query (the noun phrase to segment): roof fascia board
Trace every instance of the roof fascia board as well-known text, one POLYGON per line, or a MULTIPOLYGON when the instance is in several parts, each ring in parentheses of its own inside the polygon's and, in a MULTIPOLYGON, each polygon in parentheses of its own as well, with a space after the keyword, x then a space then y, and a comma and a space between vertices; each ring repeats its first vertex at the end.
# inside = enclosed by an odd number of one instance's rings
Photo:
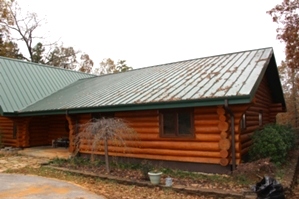
POLYGON ((269 66, 272 57, 274 53, 273 54, 273 50, 272 48, 270 56, 267 59, 267 60, 264 65, 265 67, 264 66, 257 80, 253 86, 253 90, 252 88, 250 95, 250 99, 251 101, 253 100, 256 93, 258 89, 263 78, 264 77, 268 67, 270 67, 270 64, 269 66))
POLYGON ((210 99, 181 101, 171 102, 158 103, 142 104, 135 104, 111 106, 99 107, 93 107, 73 109, 53 110, 49 110, 34 112, 18 112, 15 116, 34 116, 47 115, 70 114, 80 114, 98 112, 108 112, 131 111, 143 110, 158 109, 182 108, 199 107, 208 106, 223 105, 226 98, 230 103, 228 104, 244 104, 252 102, 252 97, 247 95, 242 96, 225 98, 210 99))

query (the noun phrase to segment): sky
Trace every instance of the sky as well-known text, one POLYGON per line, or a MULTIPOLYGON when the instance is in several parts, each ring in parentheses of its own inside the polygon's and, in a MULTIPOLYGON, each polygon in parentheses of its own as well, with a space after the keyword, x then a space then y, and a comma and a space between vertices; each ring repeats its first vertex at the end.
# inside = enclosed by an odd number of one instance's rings
POLYGON ((284 44, 276 39, 276 30, 278 26, 266 12, 283 1, 280 0, 180 0, 74 0, 27 0, 18 2, 22 9, 37 13, 40 18, 45 18, 47 23, 40 27, 39 33, 49 40, 63 42, 64 46, 71 46, 88 54, 97 66, 105 58, 110 58, 116 61, 120 59, 126 61, 128 65, 134 68, 138 68, 179 61, 240 51, 269 47, 273 47, 277 65, 284 59, 284 44))

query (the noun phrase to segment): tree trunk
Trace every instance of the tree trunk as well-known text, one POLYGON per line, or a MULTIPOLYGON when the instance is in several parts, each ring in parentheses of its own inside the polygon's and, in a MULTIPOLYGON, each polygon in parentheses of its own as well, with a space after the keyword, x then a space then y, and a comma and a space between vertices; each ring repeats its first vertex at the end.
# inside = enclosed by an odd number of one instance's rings
POLYGON ((106 136, 104 142, 105 147, 104 145, 105 149, 105 159, 106 169, 107 173, 110 173, 109 159, 108 154, 108 141, 106 136))

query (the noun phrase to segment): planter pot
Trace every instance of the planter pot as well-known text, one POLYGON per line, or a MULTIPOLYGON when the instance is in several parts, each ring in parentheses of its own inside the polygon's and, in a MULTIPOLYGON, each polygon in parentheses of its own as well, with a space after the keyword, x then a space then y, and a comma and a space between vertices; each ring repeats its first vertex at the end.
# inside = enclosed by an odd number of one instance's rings
POLYGON ((162 172, 148 172, 148 175, 150 179, 150 182, 155 185, 158 185, 160 183, 160 179, 162 174, 162 172))

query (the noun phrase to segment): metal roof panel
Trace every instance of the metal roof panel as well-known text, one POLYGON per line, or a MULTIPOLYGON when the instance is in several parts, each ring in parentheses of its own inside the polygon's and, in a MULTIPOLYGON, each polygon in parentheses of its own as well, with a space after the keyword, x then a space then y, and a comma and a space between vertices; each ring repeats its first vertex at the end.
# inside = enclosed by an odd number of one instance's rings
POLYGON ((3 112, 10 112, 10 113, 21 110, 30 105, 35 103, 40 100, 76 81, 83 78, 94 77, 93 75, 52 67, 23 61, 0 57, 0 105, 3 112))
POLYGON ((20 112, 42 112, 62 110, 85 109, 104 107, 118 107, 122 106, 128 109, 138 105, 155 104, 173 104, 177 102, 185 102, 199 103, 202 101, 204 105, 217 103, 221 99, 229 98, 239 103, 246 98, 247 102, 251 99, 253 90, 268 66, 266 61, 271 58, 273 53, 272 48, 259 49, 233 53, 183 61, 144 68, 121 73, 105 75, 76 81, 62 89, 20 111, 20 112))

